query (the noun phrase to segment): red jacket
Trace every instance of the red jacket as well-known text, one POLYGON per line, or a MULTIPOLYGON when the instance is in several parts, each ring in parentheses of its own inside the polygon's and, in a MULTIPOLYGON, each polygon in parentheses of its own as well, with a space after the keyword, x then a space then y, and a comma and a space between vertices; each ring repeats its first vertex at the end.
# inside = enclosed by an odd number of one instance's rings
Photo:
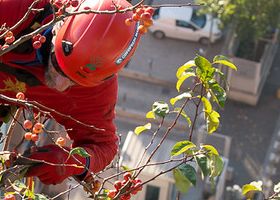
MULTIPOLYGON (((44 64, 31 65, 36 57, 34 49, 30 54, 21 54, 10 52, 0 57, 0 62, 7 64, 15 68, 15 74, 11 74, 3 71, 0 66, 0 93, 11 97, 15 97, 16 92, 20 90, 24 92, 28 100, 34 100, 46 106, 64 114, 72 116, 76 119, 99 128, 105 129, 105 131, 98 131, 92 128, 88 128, 73 121, 54 114, 55 119, 67 129, 73 129, 67 133, 73 141, 73 147, 83 147, 91 154, 90 161, 90 168, 93 172, 97 172, 101 170, 112 161, 117 151, 117 137, 115 133, 116 129, 113 122, 115 115, 115 107, 117 96, 117 76, 98 86, 90 88, 75 86, 64 92, 58 92, 43 85, 44 73, 44 64), (18 80, 26 82, 25 85, 18 80), (24 64, 18 64, 24 62, 24 64)), ((8 26, 14 25, 26 12, 33 0, 0 0, 0 25, 6 22, 8 26)), ((32 15, 13 33, 18 34, 31 24, 34 15, 32 15)), ((42 8, 49 1, 41 0, 37 7, 42 8)))

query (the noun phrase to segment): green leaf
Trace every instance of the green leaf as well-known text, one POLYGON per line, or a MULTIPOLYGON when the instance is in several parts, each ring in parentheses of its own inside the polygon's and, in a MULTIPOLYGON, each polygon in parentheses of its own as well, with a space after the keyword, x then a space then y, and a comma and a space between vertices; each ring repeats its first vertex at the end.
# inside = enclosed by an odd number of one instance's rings
POLYGON ((174 180, 175 178, 175 184, 178 190, 183 193, 186 193, 192 185, 196 185, 196 172, 194 168, 190 165, 186 164, 183 164, 173 170, 174 180))
POLYGON ((41 194, 35 194, 35 200, 47 200, 49 199, 45 196, 41 194))
POLYGON ((178 101, 184 98, 191 98, 192 96, 192 94, 187 92, 186 92, 184 93, 183 93, 175 97, 170 99, 170 100, 171 105, 173 105, 178 101))
POLYGON ((156 115, 160 117, 165 117, 169 112, 169 108, 168 104, 162 101, 156 101, 158 102, 154 102, 154 104, 152 106, 152 110, 154 113, 156 115))
POLYGON ((76 148, 71 149, 69 153, 69 157, 72 155, 77 154, 82 157, 90 157, 90 154, 84 149, 80 147, 76 147, 76 148))
POLYGON ((261 185, 263 184, 255 184, 259 182, 250 182, 252 183, 243 185, 242 190, 242 194, 245 195, 249 192, 254 191, 262 191, 261 185))
POLYGON ((201 170, 202 174, 202 179, 203 179, 209 175, 210 173, 210 169, 208 167, 208 158, 206 156, 202 155, 197 155, 199 156, 195 156, 195 159, 197 163, 201 170))
POLYGON ((143 126, 140 126, 136 127, 134 131, 136 135, 137 134, 138 135, 142 133, 143 131, 151 129, 151 123, 148 123, 143 126))
POLYGON ((208 83, 211 95, 215 102, 222 107, 224 107, 226 99, 226 93, 224 89, 219 85, 215 79, 212 79, 208 81, 208 83))
POLYGON ((194 60, 197 67, 203 72, 207 71, 212 68, 213 68, 211 63, 205 58, 201 56, 197 55, 199 56, 196 56, 194 60))
POLYGON ((223 59, 217 60, 214 59, 213 65, 214 64, 221 64, 226 66, 234 70, 237 70, 237 68, 233 63, 228 60, 223 59))
POLYGON ((189 126, 189 128, 192 124, 192 122, 190 118, 185 112, 183 109, 182 112, 181 110, 181 108, 175 108, 174 111, 175 112, 179 113, 180 111, 181 111, 181 112, 180 115, 184 117, 186 120, 189 126))
POLYGON ((213 58, 213 62, 221 60, 225 60, 230 61, 229 58, 223 55, 217 55, 213 58))
POLYGON ((155 119, 155 115, 153 111, 149 111, 146 115, 146 118, 149 119, 155 119))
POLYGON ((182 74, 184 74, 186 70, 190 69, 190 68, 195 66, 194 60, 190 60, 192 61, 189 61, 180 67, 178 69, 176 73, 176 77, 179 79, 180 78, 182 74))
POLYGON ((216 148, 211 145, 201 145, 201 148, 207 151, 208 152, 207 155, 211 154, 218 155, 219 155, 218 150, 217 152, 216 148))
POLYGON ((220 175, 223 170, 223 166, 224 166, 222 158, 220 156, 213 154, 210 157, 209 166, 210 164, 210 175, 208 176, 212 177, 216 177, 220 175))
POLYGON ((191 72, 187 72, 183 74, 182 74, 178 80, 176 84, 176 88, 179 93, 180 89, 181 85, 185 82, 184 81, 190 77, 192 77, 196 76, 195 73, 191 72))
POLYGON ((185 140, 186 141, 181 141, 176 143, 173 147, 171 153, 172 156, 177 156, 183 153, 184 153, 190 149, 195 148, 196 146, 196 145, 189 141, 185 140))
POLYGON ((212 106, 210 102, 206 97, 202 97, 201 99, 204 107, 204 112, 208 113, 212 112, 212 106))

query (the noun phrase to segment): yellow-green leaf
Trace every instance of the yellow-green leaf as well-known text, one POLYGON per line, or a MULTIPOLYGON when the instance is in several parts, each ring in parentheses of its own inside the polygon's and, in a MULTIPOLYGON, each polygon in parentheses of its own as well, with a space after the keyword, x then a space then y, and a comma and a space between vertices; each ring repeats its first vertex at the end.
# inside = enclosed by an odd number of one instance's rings
POLYGON ((242 190, 242 194, 245 195, 249 192, 252 191, 262 191, 262 184, 261 180, 260 182, 253 181, 255 182, 250 182, 252 183, 248 184, 243 185, 242 190))
POLYGON ((201 148, 206 149, 204 150, 208 151, 208 155, 209 154, 219 155, 218 150, 217 152, 216 148, 211 145, 201 145, 201 148))
POLYGON ((212 177, 216 177, 220 175, 223 169, 223 165, 224 166, 222 158, 218 155, 212 154, 210 157, 210 163, 209 161, 210 167, 210 175, 208 176, 212 177))
POLYGON ((191 72, 186 72, 188 73, 183 73, 178 80, 176 86, 177 91, 179 92, 180 90, 181 85, 185 82, 184 81, 190 77, 196 76, 195 75, 195 73, 191 72))
POLYGON ((176 73, 176 77, 179 79, 184 72, 192 67, 196 66, 195 65, 195 64, 194 60, 190 60, 192 61, 189 61, 180 67, 178 69, 176 73))
POLYGON ((184 153, 190 149, 195 148, 196 146, 196 145, 189 141, 185 140, 186 141, 181 141, 176 143, 173 147, 171 153, 172 156, 177 156, 183 153, 184 153))
POLYGON ((186 120, 189 126, 189 128, 192 124, 192 122, 190 118, 185 112, 183 109, 182 112, 181 110, 181 108, 175 108, 174 111, 175 112, 179 113, 180 111, 181 111, 181 112, 180 115, 184 117, 186 120))
POLYGON ((226 66, 234 70, 237 70, 237 68, 232 62, 225 60, 217 60, 212 63, 214 64, 221 64, 226 66))
POLYGON ((206 97, 202 97, 201 99, 204 106, 204 110, 207 114, 208 113, 212 112, 212 106, 210 102, 206 97))
POLYGON ((149 111, 146 115, 146 118, 149 119, 155 119, 155 115, 153 111, 149 111))
POLYGON ((140 126, 136 127, 134 131, 136 135, 137 134, 138 135, 142 133, 143 131, 151 129, 151 123, 148 123, 143 126, 140 126))

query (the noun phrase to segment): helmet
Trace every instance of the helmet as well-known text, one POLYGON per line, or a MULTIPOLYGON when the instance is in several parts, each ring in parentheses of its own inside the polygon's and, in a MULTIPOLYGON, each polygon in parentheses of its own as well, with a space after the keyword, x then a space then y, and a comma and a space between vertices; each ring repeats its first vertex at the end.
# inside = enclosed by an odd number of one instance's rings
MULTIPOLYGON (((105 14, 97 14, 93 13, 87 14, 81 14, 69 17, 58 32, 55 41, 54 49, 56 58, 62 72, 73 81, 82 86, 91 87, 99 84, 116 73, 125 66, 135 51, 139 41, 139 33, 137 29, 139 25, 139 22, 135 22, 130 26, 125 25, 125 20, 132 17, 133 11, 123 13, 105 14)), ((115 5, 125 8, 132 5, 125 0, 116 0, 113 5, 113 0, 84 0, 80 5, 77 10, 78 11, 84 10, 88 8, 101 11, 110 10, 115 10, 115 5)))

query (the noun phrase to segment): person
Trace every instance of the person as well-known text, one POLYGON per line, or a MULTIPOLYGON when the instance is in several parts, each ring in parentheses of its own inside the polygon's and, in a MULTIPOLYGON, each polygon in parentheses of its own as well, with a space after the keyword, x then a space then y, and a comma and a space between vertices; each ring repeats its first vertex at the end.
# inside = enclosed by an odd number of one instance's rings
MULTIPOLYGON (((139 23, 135 22, 130 26, 125 25, 124 21, 132 16, 132 12, 125 13, 103 14, 82 14, 71 16, 48 29, 44 30, 41 34, 47 40, 39 47, 34 47, 34 38, 27 41, 0 57, 0 92, 5 95, 14 98, 17 92, 23 92, 27 100, 33 100, 57 112, 50 112, 57 122, 65 127, 70 138, 73 142, 72 147, 83 147, 91 156, 86 158, 79 156, 68 158, 69 154, 59 147, 53 144, 40 147, 30 155, 30 158, 47 161, 39 165, 31 167, 26 175, 38 177, 45 184, 56 184, 73 175, 82 181, 92 173, 96 173, 104 169, 113 159, 117 151, 117 137, 115 133, 116 129, 114 122, 115 114, 114 110, 117 99, 118 84, 117 79, 117 72, 122 69, 131 58, 137 47, 140 38, 137 29, 139 23), (73 166, 51 165, 46 163, 84 164, 82 169, 73 166), (58 112, 72 117, 85 124, 92 125, 97 128, 82 125, 76 121, 58 114, 58 112)), ((18 38, 31 32, 53 19, 53 10, 48 0, 41 0, 35 5, 36 9, 45 8, 40 12, 31 12, 28 18, 13 31, 13 35, 18 38)), ((6 27, 11 27, 22 18, 34 0, 0 0, 0 26, 5 23, 6 27)), ((115 4, 123 8, 132 6, 125 0, 118 0, 113 3, 111 0, 82 0, 75 9, 79 11, 89 8, 93 10, 115 10, 115 4)), ((5 42, 2 38, 0 43, 3 47, 5 42)))

